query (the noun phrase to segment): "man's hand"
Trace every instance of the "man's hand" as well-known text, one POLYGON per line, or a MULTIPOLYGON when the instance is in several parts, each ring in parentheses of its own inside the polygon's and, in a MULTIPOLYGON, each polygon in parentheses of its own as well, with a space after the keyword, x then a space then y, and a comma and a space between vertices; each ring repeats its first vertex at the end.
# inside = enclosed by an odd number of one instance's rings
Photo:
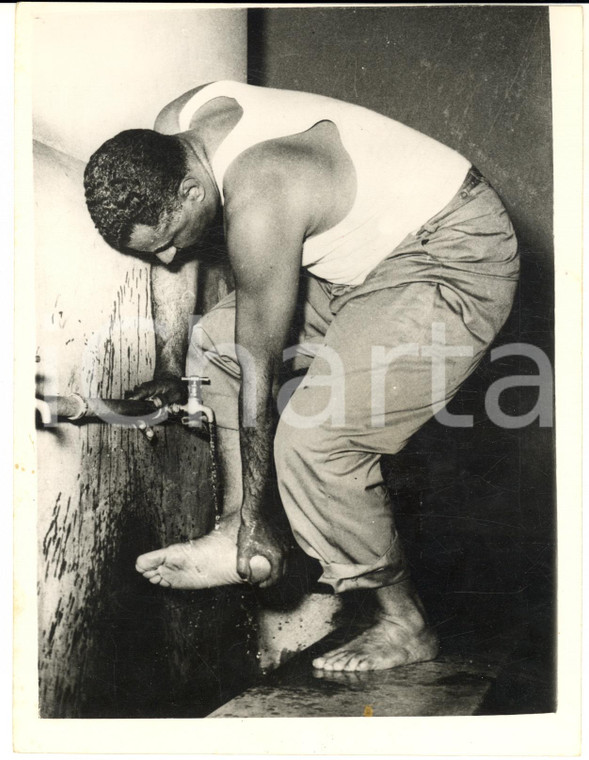
POLYGON ((285 540, 271 524, 262 518, 257 517, 246 522, 242 520, 239 531, 237 545, 238 550, 237 561, 237 573, 245 580, 251 583, 255 583, 256 579, 249 562, 255 557, 260 556, 265 557, 270 564, 270 575, 259 583, 260 588, 266 588, 276 583, 284 575, 286 563, 287 545, 285 540))
POLYGON ((181 378, 171 373, 161 373, 151 381, 140 384, 134 389, 129 397, 130 400, 141 400, 159 398, 164 406, 175 403, 180 404, 186 404, 188 397, 188 393, 187 384, 181 380, 181 378))

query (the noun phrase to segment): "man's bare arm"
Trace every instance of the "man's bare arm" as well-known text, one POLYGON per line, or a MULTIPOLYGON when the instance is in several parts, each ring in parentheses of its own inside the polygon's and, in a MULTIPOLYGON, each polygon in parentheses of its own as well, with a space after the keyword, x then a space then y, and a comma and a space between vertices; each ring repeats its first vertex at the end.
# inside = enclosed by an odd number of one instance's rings
POLYGON ((272 566, 271 575, 261 586, 267 586, 277 581, 283 571, 284 549, 268 517, 266 497, 273 467, 272 459, 275 418, 272 389, 282 361, 282 354, 295 309, 305 225, 303 215, 297 212, 295 203, 288 203, 277 194, 267 199, 257 198, 228 225, 228 246, 236 283, 236 347, 242 375, 240 398, 240 440, 243 480, 243 499, 241 511, 241 525, 238 541, 238 571, 242 577, 250 578, 249 561, 256 555, 266 556, 272 566))
POLYGON ((180 378, 184 375, 185 362, 193 316, 196 307, 198 260, 190 260, 170 268, 157 263, 151 266, 151 297, 155 331, 156 361, 153 380, 142 384, 134 390, 132 398, 141 399, 156 396, 160 397, 164 403, 184 402, 186 398, 186 389, 180 378))

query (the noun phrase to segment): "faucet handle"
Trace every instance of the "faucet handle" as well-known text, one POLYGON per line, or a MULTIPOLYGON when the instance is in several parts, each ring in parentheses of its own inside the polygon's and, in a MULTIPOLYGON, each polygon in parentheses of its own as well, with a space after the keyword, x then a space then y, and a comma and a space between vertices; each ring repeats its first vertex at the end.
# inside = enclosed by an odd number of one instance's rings
POLYGON ((188 393, 190 398, 196 398, 200 400, 200 389, 203 384, 210 384, 210 378, 206 377, 193 375, 194 376, 182 377, 182 380, 188 383, 188 393))

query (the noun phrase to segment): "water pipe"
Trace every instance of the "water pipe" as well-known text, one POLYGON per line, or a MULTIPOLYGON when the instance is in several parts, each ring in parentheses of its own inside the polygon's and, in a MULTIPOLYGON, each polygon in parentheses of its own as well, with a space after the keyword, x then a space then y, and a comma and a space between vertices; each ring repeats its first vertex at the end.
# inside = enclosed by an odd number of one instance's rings
POLYGON ((70 394, 66 396, 45 396, 35 399, 35 406, 40 415, 42 424, 47 425, 60 421, 101 420, 110 424, 137 426, 143 429, 174 419, 175 415, 184 412, 180 422, 191 428, 201 427, 201 415, 206 418, 211 429, 215 423, 215 416, 212 409, 202 404, 201 397, 201 385, 211 383, 207 377, 191 376, 182 379, 188 383, 188 400, 186 404, 163 405, 159 398, 140 400, 122 399, 86 398, 77 393, 70 394))
MULTIPOLYGON (((100 419, 109 422, 119 422, 118 417, 150 417, 153 423, 159 422, 163 409, 158 409, 152 400, 138 401, 123 399, 85 398, 79 394, 74 393, 66 396, 45 396, 41 399, 36 399, 37 409, 41 405, 50 409, 52 419, 56 418, 61 421, 95 420, 100 419)), ((42 422, 46 422, 42 413, 42 422)))

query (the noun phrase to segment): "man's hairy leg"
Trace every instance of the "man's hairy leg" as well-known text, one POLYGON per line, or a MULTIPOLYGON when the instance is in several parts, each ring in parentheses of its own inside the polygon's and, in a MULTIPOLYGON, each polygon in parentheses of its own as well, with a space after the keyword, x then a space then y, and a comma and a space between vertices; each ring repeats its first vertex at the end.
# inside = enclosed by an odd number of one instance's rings
POLYGON ((217 430, 221 476, 223 493, 223 516, 232 515, 240 510, 242 501, 243 490, 242 485, 242 475, 240 449, 239 431, 231 429, 218 427, 217 430))
MULTIPOLYGON (((218 428, 219 449, 224 490, 223 516, 218 529, 205 536, 141 555, 136 562, 136 568, 150 583, 178 589, 196 589, 243 583, 237 572, 237 538, 240 522, 239 512, 242 499, 239 435, 238 431, 218 428)), ((269 573, 269 563, 262 557, 254 557, 251 561, 252 581, 258 583, 266 579, 269 573)))
POLYGON ((438 639, 433 629, 429 627, 423 605, 410 580, 405 580, 396 584, 377 589, 373 592, 376 596, 380 608, 375 624, 362 634, 348 643, 317 658, 312 662, 315 668, 327 671, 363 671, 387 669, 407 664, 435 659, 438 651, 438 639))

